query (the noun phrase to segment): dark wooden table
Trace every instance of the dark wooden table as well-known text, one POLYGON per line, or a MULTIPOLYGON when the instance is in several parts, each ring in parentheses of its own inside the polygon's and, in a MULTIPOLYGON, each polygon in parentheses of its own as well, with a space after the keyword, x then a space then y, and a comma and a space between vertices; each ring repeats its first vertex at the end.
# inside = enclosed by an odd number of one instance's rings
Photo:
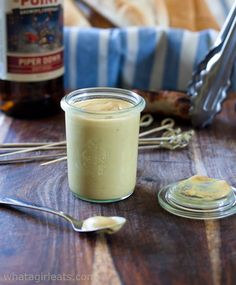
MULTIPOLYGON (((69 191, 68 186, 66 161, 44 167, 36 163, 0 166, 0 197, 15 197, 62 210, 78 218, 84 218, 94 215, 121 215, 128 219, 126 226, 118 233, 111 236, 78 234, 72 230, 68 224, 58 217, 34 211, 12 209, 4 207, 0 208, 0 284, 100 284, 104 285, 109 284, 161 284, 200 285, 236 284, 236 216, 214 221, 195 221, 177 217, 162 210, 157 202, 157 193, 162 186, 177 180, 198 173, 224 179, 236 186, 236 115, 234 108, 236 96, 226 101, 222 112, 215 120, 213 125, 206 129, 197 131, 189 147, 185 149, 174 151, 161 150, 143 151, 139 153, 137 186, 134 195, 121 202, 110 204, 94 204, 78 200, 69 191)), ((61 114, 55 117, 34 121, 16 120, 0 115, 0 142, 57 141, 65 138, 64 127, 64 116, 61 114)))

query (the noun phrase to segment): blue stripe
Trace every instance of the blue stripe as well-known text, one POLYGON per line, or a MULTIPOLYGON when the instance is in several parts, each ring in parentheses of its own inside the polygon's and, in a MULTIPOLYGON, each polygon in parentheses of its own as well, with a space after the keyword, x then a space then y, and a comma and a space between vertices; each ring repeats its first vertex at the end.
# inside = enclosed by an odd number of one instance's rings
MULTIPOLYGON (((96 86, 98 85, 99 43, 99 38, 100 30, 92 28, 86 29, 65 28, 64 33, 65 55, 64 54, 65 68, 65 88, 78 88, 96 86), (71 37, 72 33, 77 35, 75 54, 72 54, 71 43, 72 45, 71 37), (75 82, 70 82, 75 77, 75 82)), ((128 56, 127 45, 127 33, 128 29, 110 29, 108 48, 108 64, 107 68, 108 76, 108 85, 111 86, 127 88, 125 81, 121 79, 124 72, 124 64, 128 56)), ((151 71, 154 60, 153 59, 155 50, 157 46, 157 39, 162 32, 158 30, 156 35, 153 29, 148 29, 144 28, 139 30, 139 45, 137 57, 136 68, 134 76, 134 87, 148 89, 151 75, 151 71)), ((182 44, 183 31, 171 29, 163 31, 167 39, 167 46, 164 70, 162 77, 162 84, 161 88, 166 89, 178 89, 177 84, 182 44)), ((194 68, 205 57, 211 46, 212 42, 211 31, 207 30, 199 32, 198 44, 194 61, 194 68)), ((236 64, 232 79, 233 90, 236 90, 236 64)), ((188 47, 191 48, 191 42, 188 47)))
POLYGON ((230 90, 235 92, 236 90, 236 62, 235 62, 232 75, 231 76, 231 86, 230 90))
POLYGON ((117 87, 123 88, 121 87, 125 88, 127 87, 125 83, 126 82, 123 82, 124 65, 126 60, 128 46, 127 41, 127 30, 125 29, 121 29, 120 32, 120 57, 121 55, 120 62, 120 67, 118 80, 117 85, 117 87))
POLYGON ((199 33, 198 47, 197 47, 195 60, 194 63, 194 69, 196 68, 197 64, 201 62, 205 57, 209 50, 211 46, 211 38, 208 30, 207 30, 199 33))
POLYGON ((67 52, 69 49, 69 41, 70 29, 65 28, 64 31, 64 62, 65 68, 64 85, 66 89, 69 89, 70 87, 69 80, 70 76, 69 59, 69 53, 67 52))
POLYGON ((155 51, 156 47, 156 31, 155 29, 147 28, 143 28, 139 30, 138 37, 138 48, 137 59, 133 84, 134 89, 135 88, 146 89, 149 85, 151 72, 153 67, 155 51))
POLYGON ((84 28, 79 30, 79 34, 77 39, 75 61, 76 59, 76 84, 77 88, 83 88, 97 86, 98 84, 98 60, 99 38, 99 34, 98 29, 92 28, 87 29, 84 28))
POLYGON ((180 60, 182 41, 183 35, 183 31, 176 29, 170 29, 167 33, 167 50, 165 60, 164 72, 163 77, 162 83, 162 88, 166 90, 177 90, 178 86, 178 76, 180 60))
POLYGON ((230 8, 225 0, 220 0, 220 1, 222 8, 223 11, 225 16, 227 16, 229 12, 230 8))
POLYGON ((120 34, 120 30, 118 29, 111 29, 109 37, 108 50, 108 69, 107 67, 108 72, 107 76, 108 86, 115 87, 118 85, 119 77, 121 62, 121 47, 120 34))

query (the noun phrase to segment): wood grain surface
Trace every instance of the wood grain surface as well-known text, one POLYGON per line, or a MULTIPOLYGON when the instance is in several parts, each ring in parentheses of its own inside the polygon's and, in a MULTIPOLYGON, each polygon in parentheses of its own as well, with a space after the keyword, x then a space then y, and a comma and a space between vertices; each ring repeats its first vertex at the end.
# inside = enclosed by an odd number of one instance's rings
MULTIPOLYGON (((68 187, 66 162, 42 167, 37 163, 0 166, 0 196, 19 198, 64 211, 78 218, 84 218, 94 215, 120 215, 126 217, 128 221, 124 228, 116 234, 107 236, 82 234, 75 233, 66 222, 58 217, 34 211, 14 209, 1 206, 0 211, 0 284, 64 284, 103 284, 125 284, 129 285, 144 284, 185 285, 203 285, 236 284, 236 216, 214 221, 195 221, 177 217, 162 210, 157 202, 157 194, 162 186, 197 173, 227 180, 231 185, 236 185, 236 114, 234 108, 236 96, 226 101, 222 112, 215 120, 213 125, 203 130, 198 130, 189 147, 185 149, 173 151, 162 150, 140 151, 138 163, 138 177, 135 193, 129 198, 121 202, 109 204, 94 204, 78 200, 69 191, 68 187)), ((61 114, 51 118, 33 121, 16 120, 0 115, 0 142, 57 141, 65 138, 64 127, 64 116, 61 114)))

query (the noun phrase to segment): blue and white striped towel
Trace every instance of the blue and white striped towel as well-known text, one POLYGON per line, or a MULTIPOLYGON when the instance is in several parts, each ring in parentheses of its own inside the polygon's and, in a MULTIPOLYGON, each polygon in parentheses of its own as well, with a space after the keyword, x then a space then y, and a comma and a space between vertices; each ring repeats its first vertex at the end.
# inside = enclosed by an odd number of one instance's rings
MULTIPOLYGON (((191 32, 186 30, 174 29, 152 28, 103 29, 70 27, 65 29, 65 87, 71 89, 99 86, 104 86, 128 88, 136 88, 152 90, 185 90, 190 79, 194 68, 204 57, 216 39, 217 32, 212 30, 206 30, 199 32, 191 32)), ((206 0, 210 8, 221 26, 234 0, 206 0)), ((232 80, 234 87, 236 91, 236 67, 232 80)))

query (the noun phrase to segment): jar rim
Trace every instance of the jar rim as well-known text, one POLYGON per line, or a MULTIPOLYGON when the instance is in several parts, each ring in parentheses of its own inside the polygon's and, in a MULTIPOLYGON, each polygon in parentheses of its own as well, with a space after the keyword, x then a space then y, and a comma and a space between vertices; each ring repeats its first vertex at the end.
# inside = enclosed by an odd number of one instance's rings
POLYGON ((119 115, 125 114, 131 111, 136 111, 140 112, 144 109, 145 105, 145 100, 138 94, 130 90, 118 88, 106 87, 95 87, 89 88, 78 89, 71 92, 62 98, 61 103, 61 107, 65 112, 69 110, 73 112, 83 114, 100 116, 116 114, 121 114, 119 115), (99 112, 95 112, 82 109, 75 105, 74 103, 80 101, 98 98, 100 99, 105 97, 106 98, 111 98, 123 100, 131 103, 133 106, 117 111, 99 112))

